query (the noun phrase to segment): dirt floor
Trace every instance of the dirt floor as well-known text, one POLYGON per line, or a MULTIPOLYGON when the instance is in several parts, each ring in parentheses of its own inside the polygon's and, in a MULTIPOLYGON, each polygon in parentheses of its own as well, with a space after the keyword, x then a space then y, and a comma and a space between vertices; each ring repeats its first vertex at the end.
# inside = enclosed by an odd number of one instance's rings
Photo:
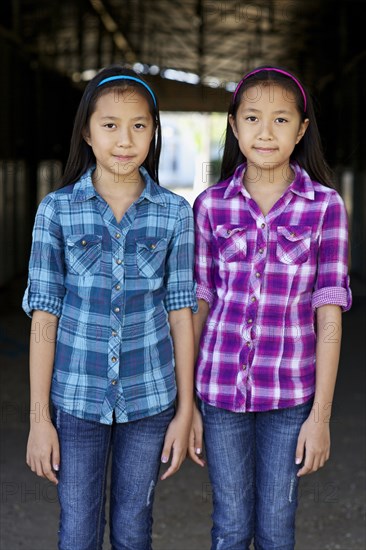
MULTIPOLYGON (((324 469, 304 479, 301 484, 297 525, 297 550, 362 550, 366 548, 365 525, 365 357, 365 317, 366 299, 364 289, 354 286, 354 305, 351 311, 344 315, 344 334, 340 370, 337 384, 332 425, 332 457, 324 469)), ((28 427, 28 345, 30 322, 19 307, 25 282, 21 280, 0 293, 1 397, 1 517, 0 550, 52 550, 57 548, 58 506, 55 488, 49 483, 36 477, 25 465, 25 451, 28 427)), ((187 460, 179 472, 172 478, 158 484, 156 492, 153 536, 155 550, 210 550, 211 492, 206 469, 201 469, 187 460)), ((107 530, 104 548, 110 549, 107 530)))

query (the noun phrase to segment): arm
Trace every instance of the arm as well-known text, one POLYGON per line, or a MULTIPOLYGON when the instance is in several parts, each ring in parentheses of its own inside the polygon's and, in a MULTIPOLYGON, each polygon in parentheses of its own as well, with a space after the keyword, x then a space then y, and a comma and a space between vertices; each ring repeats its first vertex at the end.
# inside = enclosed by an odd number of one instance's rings
POLYGON ((296 463, 300 464, 305 456, 305 461, 297 475, 301 476, 313 472, 322 467, 329 457, 330 451, 330 437, 329 422, 340 354, 341 334, 341 310, 346 311, 351 307, 352 297, 349 286, 348 267, 348 227, 346 210, 342 200, 338 193, 332 192, 322 222, 318 252, 317 273, 312 300, 312 307, 316 310, 317 324, 316 369, 316 383, 313 409, 300 431, 296 453, 296 463))
POLYGON ((167 470, 161 477, 162 481, 178 471, 187 453, 188 437, 192 421, 193 405, 193 338, 192 313, 190 308, 183 308, 179 310, 173 310, 169 312, 169 320, 174 347, 177 388, 177 404, 176 413, 168 428, 165 438, 164 446, 161 459, 163 463, 167 463, 172 453, 171 464, 167 470))
POLYGON ((50 313, 38 310, 33 313, 32 321, 30 347, 30 431, 28 440, 26 461, 31 470, 41 477, 45 477, 55 484, 58 482, 55 473, 59 468, 60 459, 58 437, 50 418, 49 399, 54 360, 56 335, 58 323, 58 318, 50 313))
MULTIPOLYGON (((214 266, 212 244, 212 229, 210 221, 208 208, 205 203, 205 192, 197 197, 193 207, 195 222, 195 277, 197 285, 198 311, 194 314, 193 319, 195 350, 195 354, 194 358, 196 363, 199 353, 199 348, 201 336, 212 304, 216 295, 213 273, 214 266)), ((203 445, 203 425, 201 415, 194 401, 193 417, 188 450, 190 458, 197 464, 203 467, 205 463, 201 456, 203 445)))
POLYGON ((341 337, 341 308, 336 305, 325 305, 318 308, 317 313, 317 335, 316 358, 316 385, 313 408, 308 418, 301 427, 296 452, 296 463, 300 464, 305 456, 304 464, 298 473, 298 477, 314 472, 324 465, 330 455, 330 431, 329 426, 340 353, 341 337))
MULTIPOLYGON (((188 452, 191 459, 200 466, 204 466, 204 462, 200 457, 202 451, 203 441, 203 428, 201 415, 197 408, 196 404, 194 402, 193 415, 193 421, 190 436, 188 452)), ((209 311, 209 305, 204 299, 198 299, 198 312, 194 314, 193 319, 194 343, 194 360, 196 363, 199 351, 199 345, 202 332, 206 322, 209 311)))
POLYGON ((64 243, 61 223, 58 216, 54 194, 50 193, 42 200, 38 208, 33 229, 27 288, 23 298, 22 308, 32 319, 32 323, 30 347, 30 387, 31 391, 30 402, 30 432, 28 441, 26 461, 32 470, 42 477, 46 477, 51 481, 57 484, 56 472, 60 461, 58 439, 56 431, 50 419, 49 408, 50 389, 54 362, 56 336, 59 318, 62 312, 63 299, 65 294, 64 275, 64 243))

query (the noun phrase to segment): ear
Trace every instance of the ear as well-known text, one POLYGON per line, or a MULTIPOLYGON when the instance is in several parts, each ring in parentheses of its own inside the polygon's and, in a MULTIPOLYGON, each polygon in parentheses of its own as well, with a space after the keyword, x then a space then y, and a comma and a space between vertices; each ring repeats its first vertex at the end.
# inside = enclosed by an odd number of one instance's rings
POLYGON ((229 122, 235 137, 238 139, 238 133, 237 131, 235 119, 231 113, 228 118, 229 122))
POLYGON ((307 117, 300 125, 300 126, 296 140, 296 144, 298 144, 301 140, 305 133, 309 125, 309 120, 307 117))
POLYGON ((91 140, 89 130, 88 128, 84 128, 82 132, 83 139, 84 139, 89 146, 91 146, 91 140))

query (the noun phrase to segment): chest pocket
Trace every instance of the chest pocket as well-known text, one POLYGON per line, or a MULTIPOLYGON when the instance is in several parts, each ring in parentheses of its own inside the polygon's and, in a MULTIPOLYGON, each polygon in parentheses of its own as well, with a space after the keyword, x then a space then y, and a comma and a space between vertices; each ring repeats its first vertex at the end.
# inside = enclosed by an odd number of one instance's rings
POLYGON ((277 226, 277 237, 276 254, 277 258, 281 263, 288 264, 300 264, 306 262, 309 258, 311 239, 311 226, 277 226))
POLYGON ((83 234, 81 235, 71 235, 67 237, 66 255, 66 260, 69 272, 81 276, 93 275, 99 272, 101 267, 102 245, 102 236, 90 234, 83 234))
POLYGON ((225 262, 236 262, 245 260, 247 255, 247 247, 246 228, 244 227, 234 226, 230 224, 226 224, 217 226, 214 234, 217 244, 219 259, 225 262))
POLYGON ((156 278, 164 276, 164 269, 167 245, 167 239, 163 238, 159 239, 153 237, 149 237, 142 240, 136 241, 136 257, 137 265, 140 276, 148 278, 156 278))

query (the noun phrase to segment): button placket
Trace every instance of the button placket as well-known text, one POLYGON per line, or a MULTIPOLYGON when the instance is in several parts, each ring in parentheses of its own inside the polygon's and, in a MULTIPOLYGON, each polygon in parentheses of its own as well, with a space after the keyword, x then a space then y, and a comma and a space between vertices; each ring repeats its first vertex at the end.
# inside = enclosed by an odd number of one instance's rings
POLYGON ((246 318, 245 322, 247 330, 245 331, 244 346, 248 360, 242 362, 242 370, 249 370, 251 358, 253 354, 254 345, 253 336, 255 332, 256 322, 258 311, 263 275, 265 267, 265 261, 267 245, 268 225, 263 221, 257 223, 258 245, 257 253, 250 277, 249 283, 248 302, 246 312, 246 318))
POLYGON ((120 356, 121 336, 122 314, 123 309, 124 289, 124 237, 123 233, 112 226, 109 230, 111 236, 112 246, 112 278, 110 316, 109 358, 108 377, 110 388, 114 392, 119 393, 119 374, 120 356))

